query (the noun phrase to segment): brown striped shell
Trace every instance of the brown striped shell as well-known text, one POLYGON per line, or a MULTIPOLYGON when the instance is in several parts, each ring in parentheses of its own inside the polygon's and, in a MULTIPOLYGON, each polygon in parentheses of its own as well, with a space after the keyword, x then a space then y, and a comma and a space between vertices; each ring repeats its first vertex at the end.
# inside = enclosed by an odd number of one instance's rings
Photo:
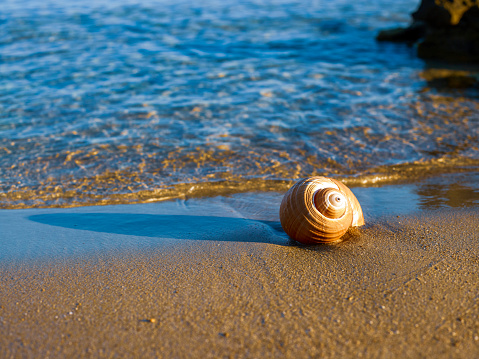
POLYGON ((310 177, 301 180, 290 188, 283 198, 280 209, 280 219, 282 227, 290 237, 299 242, 307 244, 336 242, 345 234, 349 227, 364 225, 364 219, 361 207, 357 199, 348 187, 336 180, 324 177, 310 177))

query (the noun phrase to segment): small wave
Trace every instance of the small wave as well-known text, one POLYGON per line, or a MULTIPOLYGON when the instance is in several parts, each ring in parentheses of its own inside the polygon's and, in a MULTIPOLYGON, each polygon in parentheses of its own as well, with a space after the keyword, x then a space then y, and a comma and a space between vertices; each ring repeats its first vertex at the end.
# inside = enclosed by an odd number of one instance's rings
MULTIPOLYGON (((72 207, 94 205, 105 205, 155 202, 176 199, 221 196, 247 192, 285 192, 298 178, 283 179, 275 178, 248 178, 239 176, 210 181, 205 178, 194 181, 169 185, 149 186, 142 182, 138 185, 134 180, 138 178, 136 173, 127 173, 109 172, 102 175, 80 179, 64 179, 60 181, 52 180, 39 186, 30 186, 14 187, 0 194, 0 208, 7 209, 57 207, 72 207), (117 189, 119 183, 123 183, 121 190, 117 189)), ((416 182, 431 177, 446 174, 453 174, 473 172, 478 172, 479 160, 464 158, 455 158, 448 160, 444 159, 402 164, 390 166, 382 166, 354 175, 332 175, 351 187, 367 187, 416 182)), ((312 175, 320 176, 329 174, 319 170, 308 174, 304 174, 300 177, 312 175)))

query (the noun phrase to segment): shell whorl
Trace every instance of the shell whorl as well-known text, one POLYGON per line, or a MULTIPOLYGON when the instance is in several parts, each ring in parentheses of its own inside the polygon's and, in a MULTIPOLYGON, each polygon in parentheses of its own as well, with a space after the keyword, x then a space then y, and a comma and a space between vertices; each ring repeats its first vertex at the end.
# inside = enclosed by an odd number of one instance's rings
POLYGON ((310 177, 301 180, 291 187, 284 197, 280 209, 280 216, 281 224, 286 233, 295 240, 305 244, 335 242, 341 238, 350 226, 359 226, 364 224, 363 214, 359 203, 353 193, 343 184, 336 180, 324 177, 310 177))
POLYGON ((317 210, 322 213, 325 217, 333 219, 339 218, 344 215, 347 208, 347 201, 345 197, 342 193, 337 190, 330 188, 325 188, 316 192, 314 199, 314 203, 317 210))

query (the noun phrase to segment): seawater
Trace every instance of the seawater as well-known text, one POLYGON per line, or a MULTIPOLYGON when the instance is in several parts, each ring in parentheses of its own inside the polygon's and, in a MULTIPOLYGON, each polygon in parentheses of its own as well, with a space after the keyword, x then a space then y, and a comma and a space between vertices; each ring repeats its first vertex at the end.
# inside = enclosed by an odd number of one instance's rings
POLYGON ((284 190, 296 179, 310 175, 329 175, 353 185, 375 185, 479 169, 479 69, 425 62, 417 58, 414 46, 375 42, 378 30, 407 24, 419 1, 320 1, 268 0, 257 1, 209 0, 198 2, 178 0, 118 1, 3 0, 0 13, 0 208, 50 207, 156 201, 165 199, 253 191, 284 190))

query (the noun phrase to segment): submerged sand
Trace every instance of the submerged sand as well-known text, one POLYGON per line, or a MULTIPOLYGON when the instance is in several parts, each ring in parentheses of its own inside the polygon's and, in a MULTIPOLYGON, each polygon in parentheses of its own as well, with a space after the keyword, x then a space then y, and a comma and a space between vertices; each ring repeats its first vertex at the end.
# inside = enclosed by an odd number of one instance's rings
POLYGON ((221 208, 204 204, 193 209, 198 219, 183 205, 161 205, 176 216, 169 225, 154 224, 155 219, 164 221, 166 214, 147 214, 146 207, 124 206, 139 215, 130 220, 120 215, 124 209, 98 208, 33 211, 4 211, 3 236, 33 236, 44 240, 75 241, 110 243, 91 247, 90 251, 31 258, 3 259, 0 264, 0 358, 27 357, 141 357, 180 358, 201 357, 226 358, 291 357, 466 358, 479 357, 479 213, 475 210, 445 210, 369 219, 369 226, 348 232, 346 241, 339 244, 308 247, 294 245, 281 231, 275 218, 246 219, 238 211, 227 218, 225 205, 216 227, 206 216, 220 216, 221 208), (188 232, 181 224, 185 220, 193 223, 188 232), (112 244, 116 240, 126 245, 112 244))

